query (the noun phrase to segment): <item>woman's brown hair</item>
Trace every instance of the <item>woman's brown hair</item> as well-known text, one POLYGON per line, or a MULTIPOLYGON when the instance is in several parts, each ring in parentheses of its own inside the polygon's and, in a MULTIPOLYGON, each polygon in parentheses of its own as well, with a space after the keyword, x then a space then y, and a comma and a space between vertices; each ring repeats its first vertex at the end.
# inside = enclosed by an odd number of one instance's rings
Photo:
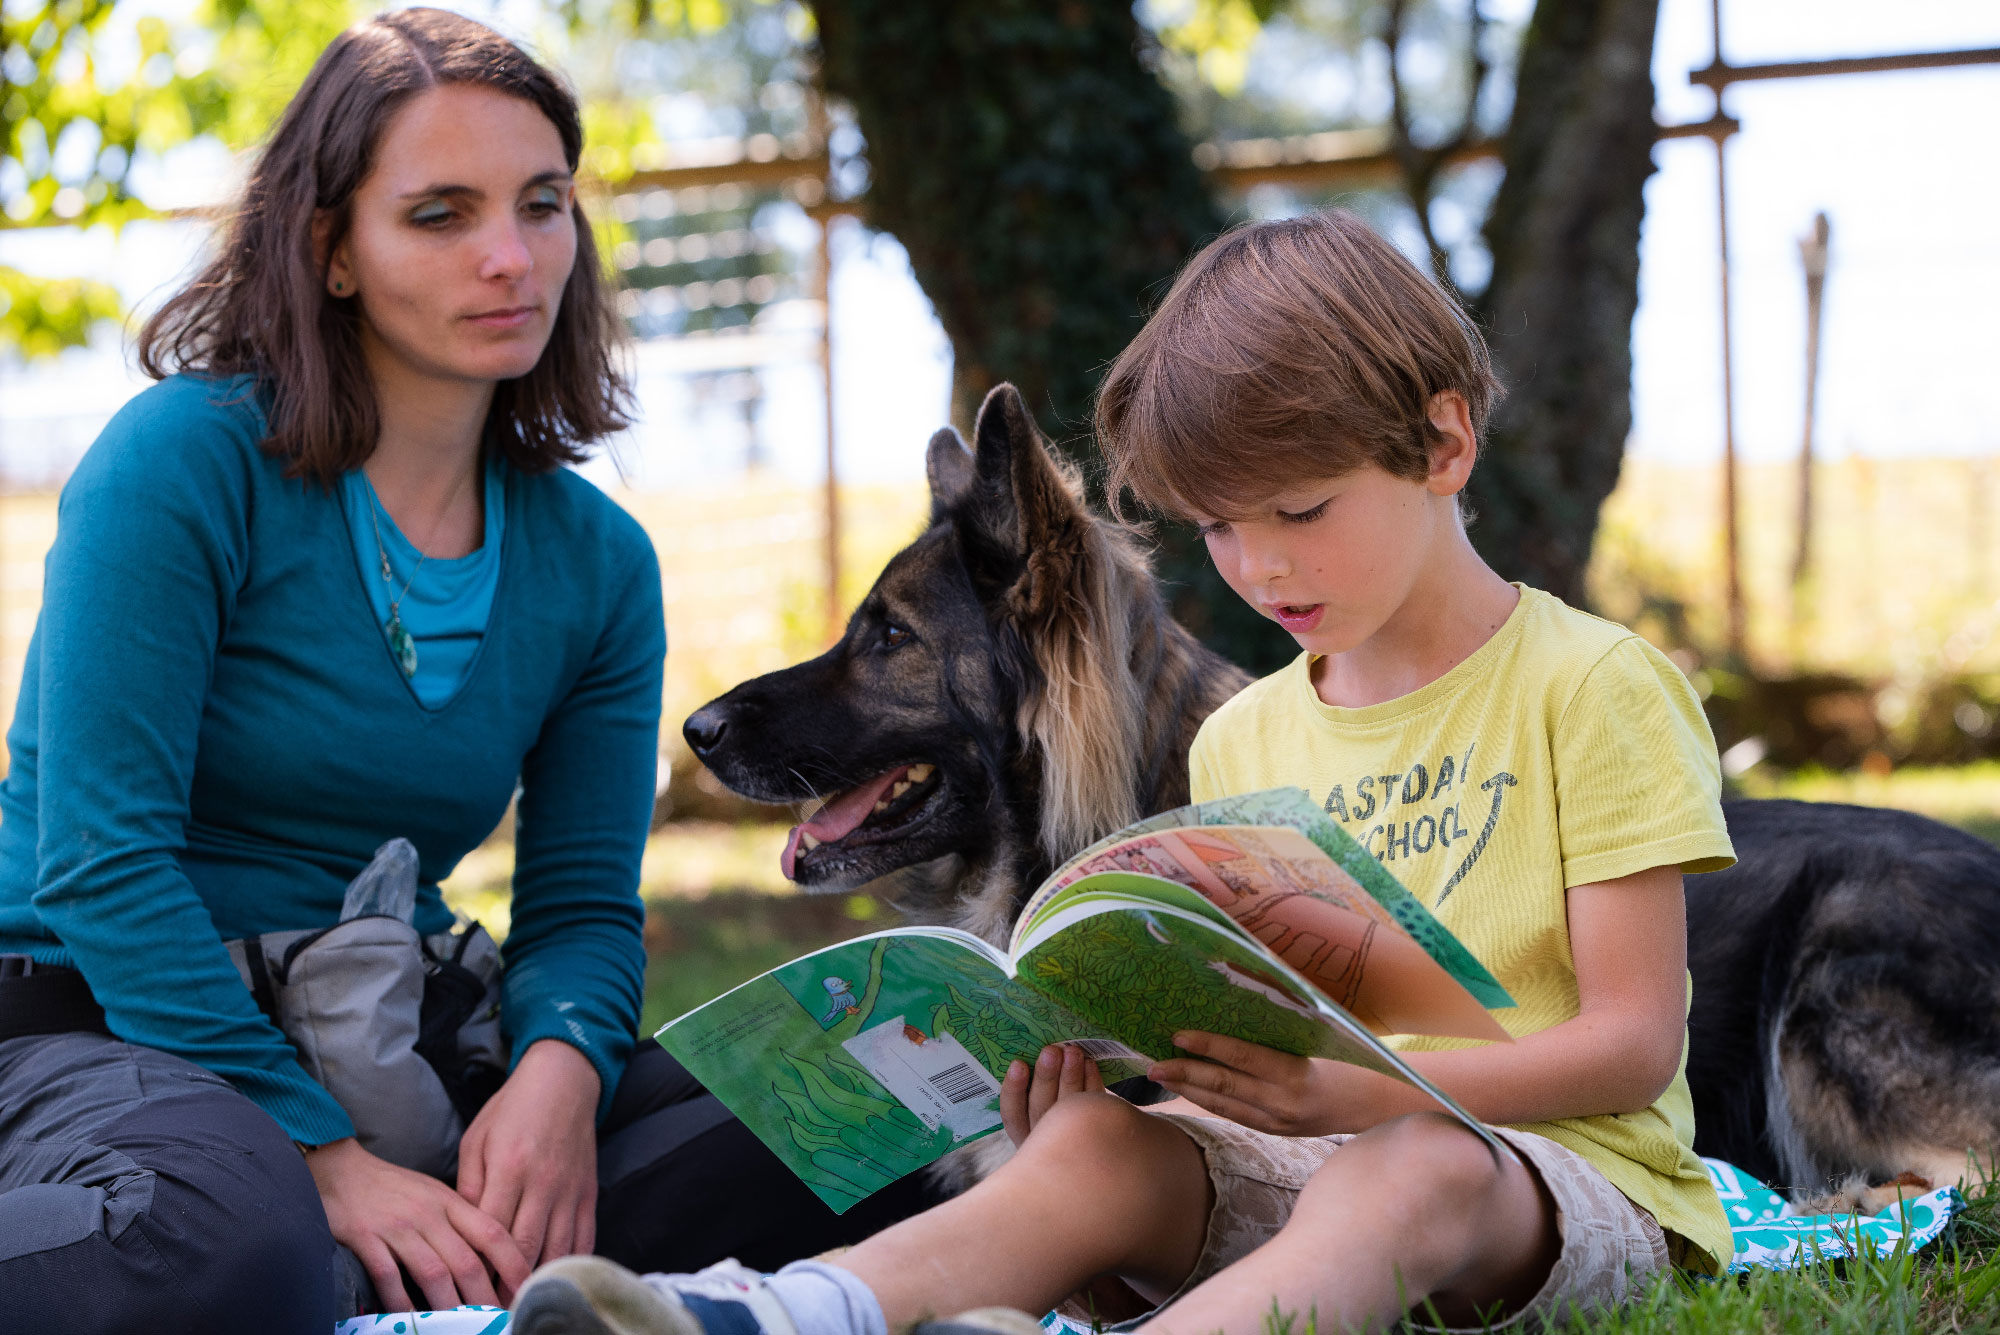
MULTIPOLYGON (((361 352, 357 303, 332 299, 325 290, 327 257, 349 231, 354 194, 370 172, 381 136, 392 116, 413 96, 440 85, 476 85, 494 89, 536 105, 557 129, 570 170, 578 167, 583 131, 575 99, 556 76, 494 30, 450 12, 416 7, 384 14, 346 30, 322 53, 264 148, 212 261, 147 321, 138 338, 139 365, 156 379, 184 370, 211 376, 251 375, 269 404, 266 450, 288 461, 288 474, 329 482, 368 459, 380 434, 378 404, 361 352), (330 225, 315 246, 315 217, 330 225)), ((591 230, 579 203, 573 207, 578 247, 547 345, 530 373, 498 384, 485 426, 485 444, 523 471, 538 472, 584 458, 584 446, 629 424, 631 391, 612 359, 619 332, 607 295, 591 230)))
POLYGON ((1278 490, 1372 465, 1414 481, 1427 477, 1437 432, 1428 418, 1431 399, 1444 391, 1462 394, 1478 434, 1500 392, 1483 338, 1462 307, 1356 215, 1331 209, 1290 219, 1246 224, 1218 237, 1190 260, 1141 332, 1114 361, 1099 389, 1095 428, 1111 465, 1107 491, 1115 509, 1128 491, 1146 506, 1221 519, 1240 519, 1278 490))

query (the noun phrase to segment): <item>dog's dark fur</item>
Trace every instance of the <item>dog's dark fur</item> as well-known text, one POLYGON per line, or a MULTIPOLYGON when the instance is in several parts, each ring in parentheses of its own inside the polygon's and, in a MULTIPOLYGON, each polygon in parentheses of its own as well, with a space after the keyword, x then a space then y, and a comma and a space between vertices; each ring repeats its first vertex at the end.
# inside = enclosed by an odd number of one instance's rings
MULTIPOLYGON (((846 890, 875 880, 910 913, 1001 940, 1025 896, 1067 853, 1141 815, 1187 801, 1186 750, 1200 721, 1247 680, 1170 619, 1144 560, 1121 529, 1087 512, 1074 474, 1051 459, 1013 389, 1002 385, 981 407, 972 454, 949 429, 930 442, 931 525, 889 564, 833 649, 818 659, 748 682, 693 714, 685 733, 721 782, 752 799, 788 803, 840 792, 913 761, 936 765, 937 776, 852 836, 802 856, 796 877, 807 890, 846 890)), ((1877 1204, 1861 1187, 1907 1174, 1948 1181, 2000 1144, 2000 850, 1909 813, 1780 802, 1737 802, 1725 808, 1740 861, 1731 871, 1689 878, 1690 964, 1695 980, 1689 1063, 1701 1149, 1807 1194, 1843 1183, 1846 1204, 1877 1204)))
POLYGON ((1956 1181, 1967 1170, 1969 1150, 1988 1164, 2000 1140, 2000 850, 1978 838, 1904 811, 1789 801, 1741 801, 1724 804, 1738 865, 1687 880, 1691 969, 1694 979, 1688 1075, 1695 1098, 1698 1146, 1763 1178, 1811 1193, 1840 1182, 1834 1203, 1878 1204, 1884 1194, 1864 1189, 1908 1173, 1932 1182, 1956 1181))
POLYGON ((683 733, 723 784, 756 801, 795 802, 835 794, 910 762, 936 765, 937 778, 888 824, 801 856, 795 878, 810 892, 848 889, 888 876, 888 896, 913 915, 1002 940, 1024 895, 1067 854, 1147 813, 1187 800, 1187 750, 1200 721, 1248 679, 1171 620, 1144 559, 1123 532, 1086 511, 1079 481, 1044 449, 1016 391, 1006 385, 990 393, 978 416, 973 453, 950 428, 932 437, 927 455, 933 514, 925 533, 890 561, 833 648, 816 659, 745 683, 690 716, 683 733))

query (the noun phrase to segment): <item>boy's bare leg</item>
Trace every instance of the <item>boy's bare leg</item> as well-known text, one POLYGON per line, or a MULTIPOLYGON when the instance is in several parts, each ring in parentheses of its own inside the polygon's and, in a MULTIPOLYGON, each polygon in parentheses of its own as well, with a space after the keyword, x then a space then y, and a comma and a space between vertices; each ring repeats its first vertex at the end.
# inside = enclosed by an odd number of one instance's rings
POLYGON ((1182 1298, 1145 1328, 1156 1335, 1264 1335, 1272 1309, 1298 1317, 1296 1328, 1329 1332, 1379 1331, 1427 1296, 1450 1325, 1477 1325, 1481 1314, 1504 1302, 1510 1311, 1533 1299, 1560 1253, 1555 1206, 1536 1173, 1510 1155, 1497 1164, 1485 1144, 1442 1114, 1417 1114, 1384 1124, 1343 1145, 1309 1181, 1285 1227, 1272 1240, 1182 1298))
POLYGON ((1098 1274, 1115 1271, 1149 1296, 1165 1297, 1189 1275, 1203 1247, 1212 1195, 1201 1150, 1174 1126, 1104 1093, 1066 1095, 1041 1118, 1015 1155, 1000 1171, 961 1196, 897 1225, 843 1253, 834 1263, 860 1277, 876 1295, 892 1333, 917 1320, 984 1306, 1010 1306, 1040 1315, 1098 1274))

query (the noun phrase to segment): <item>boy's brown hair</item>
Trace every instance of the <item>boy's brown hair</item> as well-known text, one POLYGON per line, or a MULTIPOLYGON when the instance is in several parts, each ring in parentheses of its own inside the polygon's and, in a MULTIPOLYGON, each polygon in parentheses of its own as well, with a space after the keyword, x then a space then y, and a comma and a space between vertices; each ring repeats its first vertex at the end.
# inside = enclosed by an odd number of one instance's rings
POLYGON ((1245 224, 1218 237, 1190 260, 1144 328, 1112 364, 1098 391, 1095 429, 1111 465, 1107 491, 1115 512, 1127 490, 1143 504, 1177 513, 1240 520, 1277 490, 1304 480, 1338 476, 1370 464, 1412 481, 1427 478, 1436 432, 1427 410, 1434 395, 1453 390, 1464 397, 1477 435, 1501 392, 1482 336, 1462 307, 1354 214, 1332 209, 1290 219, 1245 224))

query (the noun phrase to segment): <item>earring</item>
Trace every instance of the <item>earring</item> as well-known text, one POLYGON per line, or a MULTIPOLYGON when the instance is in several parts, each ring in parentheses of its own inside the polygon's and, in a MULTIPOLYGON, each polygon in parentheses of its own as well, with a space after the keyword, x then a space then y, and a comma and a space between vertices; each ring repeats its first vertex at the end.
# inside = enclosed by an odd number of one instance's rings
POLYGON ((346 288, 344 281, 337 280, 332 284, 332 289, 335 295, 344 295, 346 288))

